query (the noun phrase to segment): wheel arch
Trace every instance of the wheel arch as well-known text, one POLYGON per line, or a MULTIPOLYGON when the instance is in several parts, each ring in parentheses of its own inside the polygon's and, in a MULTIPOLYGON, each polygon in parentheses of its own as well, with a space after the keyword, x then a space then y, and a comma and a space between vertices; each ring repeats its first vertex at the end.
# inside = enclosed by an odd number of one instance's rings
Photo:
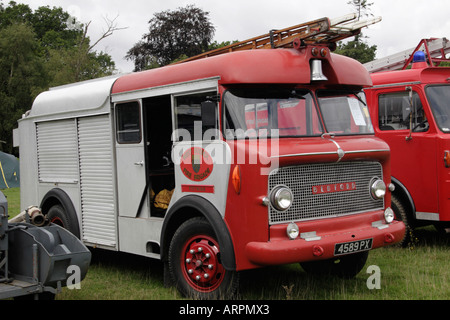
POLYGON ((408 190, 399 180, 394 177, 391 177, 391 182, 395 185, 395 189, 393 193, 397 198, 404 205, 406 210, 409 214, 409 218, 411 219, 415 219, 415 213, 416 211, 414 201, 410 194, 408 190))
POLYGON ((161 258, 164 262, 167 260, 169 245, 170 247, 170 241, 178 228, 186 221, 195 217, 205 217, 212 227, 217 237, 221 250, 221 254, 222 264, 226 270, 232 271, 236 270, 236 266, 233 242, 231 236, 223 218, 215 207, 207 200, 201 197, 193 195, 189 195, 178 200, 176 204, 172 206, 166 216, 161 233, 161 258))
POLYGON ((80 229, 77 214, 74 206, 70 198, 64 190, 58 188, 54 188, 47 193, 43 198, 40 205, 43 214, 46 215, 52 206, 57 205, 61 205, 68 216, 72 221, 72 225, 75 229, 71 232, 78 238, 80 238, 80 229))

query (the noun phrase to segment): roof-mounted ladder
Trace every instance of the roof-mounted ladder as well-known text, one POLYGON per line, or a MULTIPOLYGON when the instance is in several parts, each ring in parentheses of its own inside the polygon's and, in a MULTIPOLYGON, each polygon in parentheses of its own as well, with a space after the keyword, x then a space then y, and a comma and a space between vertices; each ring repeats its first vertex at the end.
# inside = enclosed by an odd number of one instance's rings
POLYGON ((380 59, 375 60, 364 65, 369 72, 372 73, 383 71, 404 70, 409 66, 413 59, 414 54, 418 51, 422 51, 426 54, 427 60, 429 66, 437 66, 440 62, 445 61, 450 62, 450 59, 446 58, 446 55, 450 53, 450 46, 449 41, 445 38, 432 38, 428 39, 422 39, 416 48, 412 48, 380 59))
POLYGON ((366 21, 353 21, 357 18, 357 14, 351 13, 336 19, 323 18, 283 29, 277 30, 272 30, 266 34, 243 41, 239 42, 192 57, 183 60, 177 63, 190 61, 222 54, 237 51, 259 49, 264 49, 288 47, 298 48, 304 44, 315 43, 323 43, 335 45, 338 41, 360 34, 362 28, 381 21, 381 17, 366 21))

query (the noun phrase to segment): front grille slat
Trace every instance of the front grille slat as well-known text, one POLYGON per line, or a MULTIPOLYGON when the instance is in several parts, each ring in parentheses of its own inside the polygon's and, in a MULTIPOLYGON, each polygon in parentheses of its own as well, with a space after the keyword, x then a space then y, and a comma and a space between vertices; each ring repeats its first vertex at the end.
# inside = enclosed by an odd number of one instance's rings
POLYGON ((311 164, 287 167, 282 167, 270 174, 269 179, 269 193, 276 185, 284 185, 288 187, 292 190, 294 197, 294 201, 291 207, 287 211, 281 212, 269 205, 269 220, 270 224, 284 223, 295 221, 309 220, 340 216, 359 213, 374 210, 379 210, 384 208, 384 199, 374 200, 370 194, 370 183, 374 177, 383 178, 381 164, 377 162, 341 162, 343 163, 323 164, 311 164), (327 186, 343 183, 355 183, 356 188, 345 191, 313 194, 313 186, 327 186))

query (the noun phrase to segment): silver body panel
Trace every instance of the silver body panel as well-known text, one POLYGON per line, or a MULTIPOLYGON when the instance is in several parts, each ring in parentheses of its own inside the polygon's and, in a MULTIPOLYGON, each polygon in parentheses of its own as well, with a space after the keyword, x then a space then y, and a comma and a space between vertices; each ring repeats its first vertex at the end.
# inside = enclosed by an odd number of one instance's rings
MULTIPOLYGON (((118 76, 55 88, 43 93, 37 97, 31 110, 19 120, 19 127, 15 134, 15 145, 20 146, 22 179, 21 188, 21 206, 22 210, 31 205, 39 205, 46 194, 54 188, 62 189, 69 197, 76 211, 83 242, 87 245, 128 252, 155 258, 159 257, 154 245, 159 245, 164 218, 152 217, 150 213, 148 192, 139 213, 135 200, 141 198, 145 181, 144 143, 132 146, 118 145, 115 140, 114 104, 130 100, 139 101, 143 98, 167 94, 172 95, 218 89, 218 78, 213 78, 136 91, 112 96, 111 89, 118 76), (129 170, 141 170, 134 174, 129 170)), ((223 216, 225 212, 226 191, 228 186, 229 165, 222 169, 220 163, 205 183, 216 186, 214 194, 197 194, 211 202, 223 216)), ((183 192, 180 186, 186 181, 175 166, 176 187, 169 208, 178 200, 189 193, 183 192)), ((214 142, 223 154, 229 152, 224 142, 214 142)))

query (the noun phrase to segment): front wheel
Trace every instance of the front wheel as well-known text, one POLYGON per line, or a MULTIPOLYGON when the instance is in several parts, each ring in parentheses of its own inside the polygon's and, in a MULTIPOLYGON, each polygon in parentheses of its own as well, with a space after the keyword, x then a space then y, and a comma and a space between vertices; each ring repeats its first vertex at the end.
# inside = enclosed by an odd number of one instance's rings
POLYGON ((405 232, 404 236, 399 243, 399 245, 406 248, 413 238, 412 234, 413 230, 410 219, 408 217, 407 211, 405 207, 398 197, 392 194, 391 199, 391 205, 395 215, 395 219, 399 221, 402 221, 405 225, 405 232))
POLYGON ((239 279, 237 272, 225 270, 221 262, 221 256, 220 247, 214 232, 209 223, 203 218, 196 217, 184 222, 175 233, 172 239, 169 249, 169 268, 170 274, 177 288, 184 296, 199 299, 228 299, 233 298, 237 291, 239 279))

